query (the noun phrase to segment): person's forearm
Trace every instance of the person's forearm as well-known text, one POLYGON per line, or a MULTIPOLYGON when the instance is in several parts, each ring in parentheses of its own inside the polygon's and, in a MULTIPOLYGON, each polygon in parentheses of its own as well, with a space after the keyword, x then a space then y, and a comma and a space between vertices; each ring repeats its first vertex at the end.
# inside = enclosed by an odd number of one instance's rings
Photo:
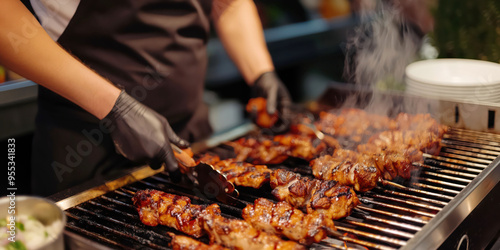
POLYGON ((251 84, 261 75, 266 72, 274 70, 274 66, 266 45, 263 32, 262 27, 255 4, 252 0, 214 0, 212 16, 216 30, 226 50, 231 58, 237 66, 247 83, 251 84))
POLYGON ((57 43, 53 41, 19 0, 3 0, 0 10, 0 63, 15 72, 41 85, 50 89, 80 106, 95 116, 100 119, 106 116, 112 108, 121 90, 113 85, 66 52, 57 43))

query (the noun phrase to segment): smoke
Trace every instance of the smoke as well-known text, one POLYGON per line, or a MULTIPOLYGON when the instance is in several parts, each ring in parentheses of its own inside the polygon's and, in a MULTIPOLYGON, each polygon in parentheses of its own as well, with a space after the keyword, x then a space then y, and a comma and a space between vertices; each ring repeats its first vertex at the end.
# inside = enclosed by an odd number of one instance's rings
MULTIPOLYGON (((346 54, 344 74, 345 79, 350 83, 354 83, 355 88, 360 91, 367 90, 404 90, 404 79, 405 69, 408 64, 416 60, 417 56, 422 44, 422 37, 416 33, 414 29, 406 22, 401 10, 396 4, 387 4, 386 1, 378 1, 374 11, 360 12, 360 23, 352 32, 348 37, 346 45, 346 54)), ((377 95, 376 91, 365 109, 369 112, 388 115, 389 109, 393 109, 395 103, 381 95, 377 95)), ((345 104, 351 106, 354 101, 349 99, 345 104)))
POLYGON ((349 37, 346 46, 346 66, 344 74, 347 80, 360 88, 371 88, 383 81, 389 81, 399 84, 403 83, 404 71, 406 66, 416 59, 422 40, 408 24, 405 20, 400 8, 394 5, 389 5, 382 2, 378 3, 374 12, 360 12, 360 24, 349 37))

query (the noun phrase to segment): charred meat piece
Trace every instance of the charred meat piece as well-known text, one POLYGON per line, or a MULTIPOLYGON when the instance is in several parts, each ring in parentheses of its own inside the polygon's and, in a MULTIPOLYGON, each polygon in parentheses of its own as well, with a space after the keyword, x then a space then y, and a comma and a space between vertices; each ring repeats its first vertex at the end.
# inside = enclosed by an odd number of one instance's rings
POLYGON ((283 235, 289 239, 308 245, 319 242, 323 239, 327 237, 327 232, 325 228, 329 228, 335 231, 333 221, 329 219, 323 214, 317 212, 310 214, 305 214, 300 210, 293 207, 288 203, 283 201, 276 203, 276 204, 264 198, 260 198, 255 200, 253 205, 249 205, 243 209, 242 214, 243 218, 254 227, 271 234, 283 235))
POLYGON ((254 165, 249 163, 238 161, 235 159, 230 159, 222 160, 216 155, 208 154, 208 153, 201 156, 200 161, 211 164, 214 168, 216 170, 223 174, 227 179, 230 182, 238 186, 242 186, 256 188, 260 188, 264 183, 269 182, 270 174, 273 171, 269 169, 264 165, 254 165))
POLYGON ((448 127, 440 124, 428 114, 420 114, 412 115, 405 113, 400 113, 394 120, 397 125, 397 130, 406 131, 413 131, 428 132, 432 133, 437 137, 442 138, 447 131, 448 127))
MULTIPOLYGON (((423 161, 423 156, 421 151, 415 148, 402 148, 384 149, 378 148, 370 152, 369 150, 365 152, 374 162, 382 177, 387 180, 392 180, 398 176, 406 179, 410 179, 412 171, 417 170, 417 167, 413 163, 423 161)), ((363 149, 360 149, 361 152, 363 149)))
POLYGON ((261 138, 241 138, 228 144, 234 148, 237 155, 236 159, 239 161, 244 161, 256 164, 277 164, 281 163, 290 157, 300 158, 308 161, 320 155, 327 148, 325 143, 305 135, 286 134, 274 136, 272 139, 263 137, 261 138))
POLYGON ((358 146, 358 152, 376 152, 380 150, 389 150, 394 152, 403 151, 406 149, 414 148, 428 154, 435 154, 439 153, 441 146, 441 137, 439 137, 434 133, 426 131, 407 131, 398 130, 394 131, 385 131, 372 136, 366 144, 358 146))
POLYGON ((236 185, 241 186, 256 188, 260 188, 264 183, 269 182, 271 172, 273 171, 269 169, 264 165, 255 165, 248 163, 244 162, 240 162, 233 159, 228 159, 220 161, 214 165, 213 164, 214 168, 224 174, 228 180, 236 185))
POLYGON ((248 113, 252 113, 256 116, 255 119, 255 123, 259 126, 263 128, 271 128, 278 120, 278 113, 276 112, 272 115, 267 112, 267 107, 266 109, 267 102, 265 98, 261 97, 256 97, 258 98, 254 98, 250 99, 246 106, 246 110, 248 113))
POLYGON ((217 244, 208 245, 189 237, 180 235, 176 235, 172 233, 168 233, 172 238, 172 240, 170 244, 173 250, 229 250, 229 249, 217 244))
POLYGON ((335 114, 326 112, 321 112, 319 117, 320 119, 315 123, 318 129, 325 133, 339 137, 346 138, 350 141, 360 143, 372 134, 378 132, 396 127, 396 123, 386 116, 371 114, 359 109, 343 109, 339 114, 335 114))
POLYGON ((289 157, 287 153, 288 149, 286 146, 281 145, 277 142, 266 138, 241 138, 233 142, 228 142, 228 144, 234 148, 236 155, 237 155, 235 159, 238 161, 244 161, 249 162, 255 164, 278 164, 284 161, 289 157))
POLYGON ((376 163, 372 157, 348 150, 338 149, 334 153, 333 155, 328 155, 322 156, 310 162, 314 176, 319 179, 336 181, 341 185, 352 186, 357 191, 364 192, 372 189, 375 187, 380 176, 380 172, 378 171, 376 163))
POLYGON ((310 137, 306 136, 291 134, 287 134, 283 135, 278 135, 273 138, 273 141, 279 142, 279 145, 287 146, 288 150, 287 154, 290 156, 306 160, 308 161, 319 156, 326 149, 326 145, 324 142, 314 139, 310 137))
POLYGON ((397 131, 385 131, 373 136, 366 144, 359 145, 357 148, 360 153, 370 156, 374 161, 381 174, 384 179, 391 180, 398 176, 407 179, 411 178, 411 172, 415 169, 414 162, 422 162, 423 160, 422 150, 430 152, 439 152, 440 148, 440 138, 423 138, 425 134, 430 135, 432 134, 427 132, 407 131, 397 131))
POLYGON ((214 165, 218 162, 221 161, 221 158, 217 155, 213 153, 206 153, 199 155, 196 158, 196 163, 203 162, 210 165, 214 165))
POLYGON ((132 200, 134 205, 139 213, 140 219, 145 225, 152 226, 156 226, 159 224, 170 227, 197 238, 204 234, 200 213, 206 207, 201 205, 195 205, 191 204, 191 200, 187 197, 175 195, 156 190, 141 190, 136 193, 132 200))
POLYGON ((304 246, 292 241, 286 241, 275 235, 261 231, 253 227, 247 222, 243 220, 225 218, 221 216, 220 207, 216 204, 212 204, 205 209, 202 214, 203 220, 203 226, 210 238, 210 242, 222 245, 234 249, 253 249, 257 250, 286 249, 305 249, 304 246))
POLYGON ((308 214, 316 211, 324 213, 329 219, 339 219, 349 215, 354 207, 360 203, 354 191, 348 186, 339 185, 337 181, 322 181, 317 179, 313 180, 303 177, 298 174, 282 169, 277 169, 271 175, 270 183, 273 189, 272 193, 279 201, 286 201, 293 206, 300 209, 307 209, 308 214))

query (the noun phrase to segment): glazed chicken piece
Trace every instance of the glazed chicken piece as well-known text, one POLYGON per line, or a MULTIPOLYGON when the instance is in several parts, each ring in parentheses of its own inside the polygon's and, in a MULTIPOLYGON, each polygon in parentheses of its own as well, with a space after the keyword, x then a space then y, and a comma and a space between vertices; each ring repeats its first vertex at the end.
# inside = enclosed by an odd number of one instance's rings
POLYGON ((275 114, 270 115, 267 111, 266 107, 267 103, 266 99, 262 97, 256 97, 258 98, 254 98, 250 99, 246 106, 246 111, 249 113, 253 113, 257 116, 256 117, 255 123, 259 126, 263 128, 270 128, 277 122, 279 117, 277 112, 275 112, 275 114))
POLYGON ((281 145, 286 146, 288 150, 287 154, 293 157, 303 159, 308 161, 319 156, 326 148, 326 144, 319 140, 313 139, 307 136, 298 135, 292 134, 287 134, 281 135, 274 136, 273 141, 277 142, 281 145))
POLYGON ((304 135, 287 134, 275 136, 271 139, 267 138, 241 138, 233 142, 227 143, 234 148, 237 155, 236 160, 249 162, 255 164, 277 164, 281 163, 290 157, 300 158, 308 161, 320 155, 327 148, 325 143, 318 140, 316 140, 304 135))
POLYGON ((302 209, 306 209, 307 213, 311 214, 315 212, 319 212, 324 214, 331 219, 339 219, 347 216, 351 213, 353 208, 360 203, 354 191, 348 186, 339 185, 337 181, 323 181, 316 179, 312 180, 308 178, 303 177, 296 173, 281 169, 276 169, 271 175, 270 184, 273 189, 272 194, 280 201, 285 201, 297 208, 302 209))
POLYGON ((215 243, 234 249, 265 250, 284 249, 296 250, 301 249, 305 249, 305 247, 293 241, 286 241, 275 235, 261 231, 253 227, 247 222, 243 220, 233 219, 229 219, 221 216, 221 212, 219 206, 216 204, 212 204, 205 209, 202 214, 203 220, 203 226, 208 235, 212 244, 215 243))
POLYGON ((357 191, 364 192, 373 189, 377 184, 380 174, 375 161, 373 158, 353 151, 341 149, 337 149, 333 155, 328 155, 322 156, 310 162, 313 174, 316 178, 323 180, 330 180, 337 181, 340 185, 351 186, 357 191))
POLYGON ((394 120, 397 125, 397 130, 406 131, 412 131, 429 132, 433 134, 438 138, 442 138, 444 134, 450 129, 447 126, 439 124, 435 119, 430 116, 430 114, 420 114, 412 115, 405 113, 400 113, 394 120))
POLYGON ((242 212, 242 217, 254 227, 271 234, 275 234, 284 236, 291 240, 293 240, 308 245, 319 242, 328 236, 325 228, 329 228, 335 230, 334 225, 332 220, 327 218, 325 215, 317 212, 310 214, 305 214, 300 210, 293 207, 288 203, 283 201, 276 203, 276 204, 264 198, 260 198, 255 200, 253 205, 247 205, 242 212))
POLYGON ((339 114, 335 114, 326 112, 320 112, 319 119, 315 124, 322 132, 338 137, 347 138, 347 140, 360 143, 372 134, 378 132, 396 127, 395 122, 385 116, 371 114, 359 109, 343 109, 339 114))
POLYGON ((208 245, 189 237, 180 235, 176 235, 172 233, 167 233, 172 237, 171 244, 170 242, 170 247, 174 250, 229 250, 229 249, 217 244, 208 245))
POLYGON ((233 147, 237 156, 234 158, 238 161, 244 161, 249 162, 255 164, 278 164, 283 162, 289 157, 287 153, 288 148, 272 140, 268 139, 258 138, 260 139, 252 138, 241 138, 232 142, 228 142, 227 144, 233 147))
POLYGON ((394 131, 385 131, 377 134, 371 137, 366 144, 358 146, 358 152, 376 152, 382 150, 388 150, 395 152, 407 149, 414 148, 428 154, 438 154, 441 148, 441 137, 438 137, 435 133, 424 131, 405 131, 398 130, 394 131))
POLYGON ((408 148, 410 149, 401 149, 397 151, 381 150, 377 153, 372 153, 371 156, 380 172, 383 178, 387 180, 392 180, 398 176, 406 179, 410 179, 414 170, 417 170, 417 167, 413 163, 424 161, 423 160, 422 152, 416 149, 408 148))
POLYGON ((235 159, 231 159, 221 160, 219 156, 207 153, 201 156, 200 161, 210 164, 227 178, 228 181, 238 186, 250 187, 255 188, 259 188, 265 183, 269 182, 270 174, 273 171, 269 169, 264 165, 254 165, 249 163, 238 161, 235 159))
POLYGON ((193 205, 188 197, 175 195, 156 190, 139 190, 132 199, 134 205, 139 213, 140 219, 145 225, 152 226, 156 226, 159 224, 170 227, 197 238, 202 236, 204 234, 202 222, 200 215, 201 211, 206 207, 201 205, 193 205))

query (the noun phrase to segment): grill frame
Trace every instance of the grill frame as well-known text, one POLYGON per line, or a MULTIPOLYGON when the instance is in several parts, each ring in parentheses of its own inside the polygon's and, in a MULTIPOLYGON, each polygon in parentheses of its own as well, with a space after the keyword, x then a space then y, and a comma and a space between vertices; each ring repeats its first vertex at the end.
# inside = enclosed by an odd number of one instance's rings
MULTIPOLYGON (((500 158, 497 157, 483 170, 474 178, 431 219, 421 227, 419 231, 409 239, 401 249, 438 249, 446 240, 484 199, 489 194, 491 190, 499 185, 500 175, 500 158)), ((71 194, 71 190, 67 190, 63 196, 64 198, 60 199, 61 195, 54 196, 54 199, 64 210, 72 208, 82 203, 95 198, 127 185, 139 182, 144 179, 155 175, 161 172, 161 170, 153 171, 149 167, 145 166, 127 175, 99 186, 75 195, 71 194)), ((256 128, 251 124, 246 124, 233 130, 213 137, 206 141, 193 144, 193 150, 195 153, 204 151, 215 147, 224 141, 231 140, 249 133, 256 128)), ((72 242, 77 240, 82 244, 87 243, 95 248, 96 242, 84 237, 76 237, 74 233, 70 232, 65 232, 67 238, 72 242)), ((342 241, 338 241, 328 239, 331 247, 342 247, 342 241)), ((481 109, 486 109, 490 110, 491 106, 483 106, 479 105, 481 109)), ((453 126, 458 124, 449 124, 445 118, 444 124, 453 126)), ((390 95, 393 100, 402 97, 390 95)), ((328 100, 343 100, 329 97, 328 100)), ((351 242, 356 240, 347 238, 351 242)), ((461 102, 454 105, 461 105, 461 102)), ((405 98, 404 102, 409 102, 405 98)), ((334 93, 338 95, 339 91, 334 93)), ((435 103, 434 99, 431 103, 435 103)))
POLYGON ((492 162, 477 177, 463 189, 431 220, 400 249, 438 249, 452 233, 466 218, 484 199, 490 192, 495 187, 499 185, 500 175, 500 158, 498 157, 492 162))

